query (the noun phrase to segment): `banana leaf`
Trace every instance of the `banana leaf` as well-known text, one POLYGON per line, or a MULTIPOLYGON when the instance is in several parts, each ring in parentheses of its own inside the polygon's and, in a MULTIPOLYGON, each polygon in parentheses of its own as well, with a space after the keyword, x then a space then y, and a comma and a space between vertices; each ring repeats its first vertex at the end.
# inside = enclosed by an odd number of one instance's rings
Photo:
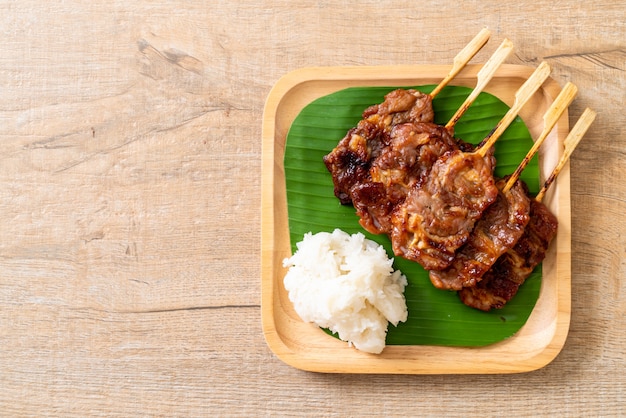
MULTIPOLYGON (((321 158, 333 149, 348 130, 356 125, 366 107, 384 101, 384 95, 397 87, 389 86, 348 88, 317 99, 306 106, 292 123, 287 137, 284 160, 290 238, 292 251, 306 232, 332 232, 336 227, 352 234, 358 232, 384 246, 389 256, 394 257, 389 239, 386 235, 371 235, 360 226, 353 206, 342 206, 334 195, 332 179, 321 158)), ((390 325, 386 341, 388 345, 429 345, 479 347, 503 340, 515 334, 526 322, 537 301, 541 284, 541 265, 536 269, 513 299, 502 309, 484 312, 466 306, 460 302, 456 292, 443 291, 433 287, 425 270, 419 264, 395 256, 394 266, 406 275, 408 282, 405 292, 409 319, 395 327, 390 325)), ((491 94, 482 93, 455 126, 455 136, 476 145, 489 133, 508 110, 508 106, 491 94)), ((500 177, 513 172, 533 143, 530 133, 519 116, 511 124, 496 143, 495 157, 497 161, 495 175, 500 177)), ((464 87, 448 86, 437 95, 433 102, 436 123, 445 125, 472 90, 464 87)), ((539 186, 539 167, 535 156, 521 175, 532 193, 537 193, 539 186)), ((426 94, 435 86, 412 86, 426 94)))

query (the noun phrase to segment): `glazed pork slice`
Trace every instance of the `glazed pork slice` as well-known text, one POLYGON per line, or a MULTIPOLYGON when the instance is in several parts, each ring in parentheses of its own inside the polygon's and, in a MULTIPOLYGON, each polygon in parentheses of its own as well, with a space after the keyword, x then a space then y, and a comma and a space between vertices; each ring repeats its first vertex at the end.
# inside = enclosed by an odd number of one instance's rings
POLYGON ((422 186, 411 189, 404 202, 396 207, 392 216, 392 229, 391 238, 394 254, 418 262, 427 270, 439 270, 447 268, 453 260, 457 249, 465 243, 474 227, 475 222, 481 217, 483 212, 497 199, 498 192, 493 175, 493 169, 495 162, 491 153, 483 157, 479 153, 456 150, 445 154, 434 164, 427 179, 422 186))
POLYGON ((503 190, 507 180, 499 180, 496 185, 500 191, 495 202, 485 210, 482 217, 478 220, 467 241, 457 252, 450 266, 443 270, 429 272, 430 279, 435 287, 448 290, 459 290, 465 287, 472 287, 481 281, 483 276, 492 266, 500 256, 515 245, 522 235, 529 220, 530 204, 525 185, 519 179, 509 190, 503 190))
POLYGON ((503 254, 475 287, 464 288, 458 292, 461 301, 466 305, 480 310, 487 311, 494 309, 500 309, 516 295, 520 287, 530 275, 535 268, 544 260, 550 244, 556 235, 558 227, 558 220, 545 205, 534 199, 530 201, 530 219, 522 236, 513 248, 503 254))
POLYGON ((416 122, 410 122, 392 126, 389 137, 389 143, 371 163, 369 181, 362 181, 354 186, 351 191, 351 199, 362 227, 368 231, 377 234, 383 233, 390 234, 392 227, 391 216, 396 207, 403 202, 411 189, 424 183, 434 163, 440 156, 449 151, 458 149, 458 143, 444 127, 432 123, 416 122))
POLYGON ((389 145, 390 137, 390 132, 393 126, 406 123, 433 122, 434 116, 431 96, 412 89, 396 89, 387 94, 383 102, 369 107, 362 114, 362 118, 354 128, 350 129, 344 137, 332 151, 322 158, 333 179, 335 194, 342 204, 352 204, 351 189, 355 186, 371 180, 369 172, 372 162, 380 154, 381 150, 389 145))

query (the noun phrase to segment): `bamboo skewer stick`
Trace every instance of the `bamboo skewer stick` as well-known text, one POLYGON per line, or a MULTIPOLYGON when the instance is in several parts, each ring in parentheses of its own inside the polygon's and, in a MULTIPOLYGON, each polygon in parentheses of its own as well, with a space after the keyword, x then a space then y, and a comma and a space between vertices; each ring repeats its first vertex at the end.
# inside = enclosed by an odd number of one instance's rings
POLYGON ((541 202, 547 190, 554 181, 578 144, 596 117, 596 112, 587 107, 564 141, 564 152, 561 158, 549 177, 544 183, 541 189, 535 198, 536 201, 541 202))
POLYGON ((518 167, 509 178, 502 191, 505 193, 511 189, 531 159, 536 153, 541 145, 550 133, 564 112, 570 105, 577 93, 577 87, 570 82, 568 82, 545 113, 543 118, 544 122, 544 127, 541 133, 518 167))
POLYGON ((511 41, 506 38, 499 47, 481 69, 477 75, 477 82, 475 87, 471 93, 445 126, 449 130, 454 126, 483 90, 492 78, 496 71, 511 53, 513 49, 513 45, 511 41))
POLYGON ((453 64, 452 68, 448 74, 430 94, 431 98, 433 98, 454 78, 487 42, 489 40, 491 33, 487 28, 483 28, 455 57, 453 60, 453 64))
POLYGON ((523 85, 518 90, 515 95, 515 101, 513 105, 487 137, 479 145, 475 151, 480 155, 484 157, 497 140, 517 115, 523 106, 532 96, 549 76, 551 70, 549 65, 544 60, 523 85))

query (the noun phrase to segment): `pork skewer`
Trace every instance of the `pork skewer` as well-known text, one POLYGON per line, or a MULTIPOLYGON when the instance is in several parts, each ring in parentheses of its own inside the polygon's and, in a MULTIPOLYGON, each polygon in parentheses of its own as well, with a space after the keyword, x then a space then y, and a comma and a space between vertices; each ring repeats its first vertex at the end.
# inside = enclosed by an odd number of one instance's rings
POLYGON ((544 127, 536 141, 513 174, 507 179, 498 181, 496 185, 499 191, 496 201, 486 209, 470 234, 468 240, 456 253, 453 261, 446 269, 435 271, 430 271, 429 276, 431 281, 435 287, 448 290, 459 290, 464 287, 472 287, 476 285, 501 255, 514 246, 521 237, 530 218, 530 200, 523 184, 519 180, 519 176, 552 130, 564 111, 574 99, 577 89, 572 83, 568 83, 553 102, 544 115, 544 127))
POLYGON ((392 227, 390 235, 394 254, 418 262, 427 270, 441 270, 447 268, 454 259, 456 250, 466 242, 476 222, 482 214, 497 198, 498 192, 493 176, 494 160, 492 156, 493 146, 524 105, 548 77, 550 69, 547 63, 543 62, 515 94, 515 102, 493 130, 476 149, 470 152, 455 150, 448 152, 435 162, 425 183, 420 187, 415 187, 410 190, 405 200, 394 209, 391 219, 392 227))
POLYGON ((501 308, 516 295, 520 287, 535 269, 544 259, 549 246, 557 232, 558 222, 556 218, 541 201, 548 189, 595 118, 596 113, 587 108, 566 139, 564 154, 550 176, 544 183, 540 193, 535 198, 531 199, 530 220, 525 229, 524 233, 515 246, 502 255, 476 286, 464 288, 458 292, 461 301, 466 305, 484 311, 501 308))
MULTIPOLYGON (((439 125, 419 123, 393 123, 389 133, 389 142, 373 160, 369 171, 372 181, 358 184, 351 191, 352 202, 356 210, 360 223, 367 231, 377 234, 391 232, 391 216, 395 207, 405 199, 410 189, 422 183, 427 176, 435 161, 446 152, 460 148, 465 151, 470 151, 474 146, 452 137, 454 125, 488 83, 499 67, 511 53, 514 45, 506 38, 479 72, 476 87, 443 130, 439 125)), ((439 86, 446 84, 445 79, 439 86)))
POLYGON ((448 75, 430 95, 414 90, 397 89, 387 94, 383 103, 371 106, 363 112, 363 119, 340 142, 336 148, 323 159, 332 176, 336 195, 343 204, 353 204, 362 227, 372 233, 378 234, 390 231, 390 213, 395 206, 405 198, 408 189, 431 167, 433 162, 444 152, 458 147, 458 142, 442 127, 433 123, 432 99, 487 42, 491 32, 484 29, 455 57, 453 68, 448 75))
POLYGON ((432 100, 465 66, 487 42, 491 34, 489 30, 484 27, 457 55, 453 61, 453 66, 449 73, 429 95, 413 89, 398 89, 388 93, 382 103, 371 106, 364 110, 362 117, 357 126, 349 130, 345 136, 331 152, 324 157, 324 163, 332 176, 335 195, 343 205, 353 203, 350 191, 357 185, 370 185, 371 181, 369 169, 373 160, 377 158, 381 150, 389 145, 389 137, 393 126, 408 123, 432 123, 434 119, 434 113, 432 107, 432 100))

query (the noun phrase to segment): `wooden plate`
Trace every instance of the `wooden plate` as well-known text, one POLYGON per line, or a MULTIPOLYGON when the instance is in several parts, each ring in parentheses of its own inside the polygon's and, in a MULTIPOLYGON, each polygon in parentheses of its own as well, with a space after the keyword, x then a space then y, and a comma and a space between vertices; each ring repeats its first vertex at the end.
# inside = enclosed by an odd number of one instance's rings
MULTIPOLYGON (((484 374, 525 372, 544 367, 556 357, 564 345, 569 328, 571 303, 571 230, 569 165, 565 167, 543 201, 559 219, 559 230, 543 263, 543 276, 539 299, 526 324, 512 337, 489 346, 474 348, 413 345, 387 346, 381 355, 367 354, 349 347, 346 343, 328 335, 315 325, 304 323, 295 312, 282 283, 286 270, 282 266, 282 259, 291 256, 283 160, 286 137, 292 122, 304 107, 315 99, 348 87, 361 86, 391 86, 395 87, 436 84, 448 73, 451 67, 442 65, 418 66, 354 67, 331 67, 302 69, 289 73, 278 81, 268 96, 263 114, 262 187, 262 321, 265 338, 271 350, 285 363, 303 370, 333 373, 452 374, 484 374)), ((549 78, 519 114, 535 140, 543 128, 543 115, 560 90, 560 85, 549 78)), ((533 72, 533 68, 514 65, 503 65, 485 90, 511 106, 516 91, 533 72)), ((541 177, 546 178, 562 154, 564 140, 569 130, 566 111, 544 144, 539 156, 541 177)), ((452 84, 473 88, 480 65, 468 65, 454 80, 452 84)))

